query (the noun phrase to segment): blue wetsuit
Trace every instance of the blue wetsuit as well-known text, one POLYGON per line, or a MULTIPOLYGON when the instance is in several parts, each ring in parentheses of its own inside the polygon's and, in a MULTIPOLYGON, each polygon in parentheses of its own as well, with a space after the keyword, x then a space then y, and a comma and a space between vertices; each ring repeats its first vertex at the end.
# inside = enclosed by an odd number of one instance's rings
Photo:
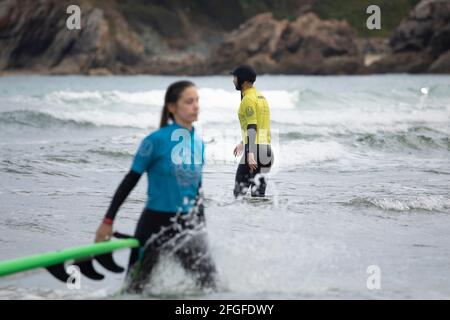
POLYGON ((135 292, 140 292, 148 280, 152 270, 161 252, 168 248, 167 244, 176 239, 172 246, 180 242, 183 238, 183 246, 175 250, 174 254, 181 262, 184 268, 197 276, 198 283, 202 286, 214 286, 215 267, 208 253, 207 243, 204 232, 191 232, 200 230, 205 221, 199 192, 202 179, 202 170, 204 162, 204 144, 202 140, 195 132, 194 127, 190 131, 174 122, 148 135, 141 143, 132 163, 131 169, 121 183, 104 218, 113 221, 121 205, 139 180, 142 174, 146 171, 148 177, 147 200, 145 208, 138 222, 134 236, 140 241, 141 247, 132 250, 129 263, 129 278, 128 291, 135 292))
POLYGON ((174 122, 150 134, 142 141, 133 161, 131 169, 117 191, 105 217, 113 221, 120 206, 137 183, 141 175, 146 171, 148 178, 147 199, 146 208, 153 211, 178 213, 186 213, 194 207, 202 177, 202 169, 204 162, 204 144, 202 140, 195 132, 195 127, 190 131, 174 122))

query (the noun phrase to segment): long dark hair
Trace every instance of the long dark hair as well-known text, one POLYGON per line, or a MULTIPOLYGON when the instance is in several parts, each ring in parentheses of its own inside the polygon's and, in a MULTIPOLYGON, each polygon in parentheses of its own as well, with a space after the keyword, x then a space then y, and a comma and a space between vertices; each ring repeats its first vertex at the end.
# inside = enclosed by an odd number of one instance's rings
POLYGON ((167 125, 170 119, 174 122, 174 117, 172 113, 169 112, 168 107, 169 103, 176 103, 185 89, 196 85, 192 82, 188 81, 179 81, 173 83, 167 88, 165 96, 164 105, 162 111, 161 119, 160 124, 160 128, 161 128, 167 125))

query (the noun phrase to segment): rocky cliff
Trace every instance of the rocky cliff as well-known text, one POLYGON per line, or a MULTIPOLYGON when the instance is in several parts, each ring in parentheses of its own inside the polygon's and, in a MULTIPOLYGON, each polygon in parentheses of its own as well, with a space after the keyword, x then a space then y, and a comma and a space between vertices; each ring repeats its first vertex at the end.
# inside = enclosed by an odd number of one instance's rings
POLYGON ((389 42, 391 53, 386 55, 381 59, 370 66, 368 72, 398 72, 421 73, 427 72, 434 73, 450 73, 450 0, 422 0, 401 23, 391 36, 389 42))
POLYGON ((8 0, 0 3, 0 70, 17 70, 26 69, 37 72, 68 73, 111 72, 127 72, 127 66, 135 65, 140 62, 143 56, 143 46, 138 37, 129 27, 122 15, 113 6, 95 6, 89 2, 78 2, 83 11, 82 28, 78 30, 68 30, 66 26, 67 15, 66 10, 72 1, 47 0, 38 2, 25 0, 8 0))
POLYGON ((261 73, 320 74, 350 74, 388 72, 450 72, 449 40, 450 36, 450 0, 422 0, 400 24, 388 41, 381 39, 362 39, 354 28, 345 20, 327 19, 320 18, 314 11, 319 0, 244 1, 240 0, 188 1, 100 0, 2 0, 0 4, 0 71, 6 73, 19 71, 58 74, 123 74, 147 73, 158 74, 212 74, 228 72, 234 65, 241 63, 252 63, 261 73), (68 30, 66 26, 67 7, 72 4, 80 5, 82 14, 80 30, 68 30))
POLYGON ((321 20, 313 12, 302 15, 292 22, 286 20, 276 21, 271 13, 258 15, 243 24, 236 30, 226 35, 223 42, 213 56, 211 68, 219 73, 230 69, 238 63, 247 63, 255 66, 262 73, 315 74, 356 73, 363 64, 355 43, 356 33, 345 21, 327 20, 321 20))

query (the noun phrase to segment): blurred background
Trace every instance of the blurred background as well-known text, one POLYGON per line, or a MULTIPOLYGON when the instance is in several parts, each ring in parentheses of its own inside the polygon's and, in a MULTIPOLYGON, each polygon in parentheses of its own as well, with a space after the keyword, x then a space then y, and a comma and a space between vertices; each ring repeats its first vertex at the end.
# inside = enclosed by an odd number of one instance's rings
POLYGON ((189 1, 173 0, 163 1, 153 0, 39 0, 1 0, 0 5, 0 69, 3 73, 20 72, 54 74, 171 74, 207 75, 227 72, 237 63, 250 63, 261 73, 306 74, 356 74, 398 72, 423 73, 450 73, 450 2, 446 0, 339 0, 275 0, 193 0, 189 1), (66 29, 67 6, 77 4, 81 10, 81 30, 66 29), (365 12, 369 5, 378 5, 381 10, 381 30, 369 30, 365 24, 370 15, 365 12))

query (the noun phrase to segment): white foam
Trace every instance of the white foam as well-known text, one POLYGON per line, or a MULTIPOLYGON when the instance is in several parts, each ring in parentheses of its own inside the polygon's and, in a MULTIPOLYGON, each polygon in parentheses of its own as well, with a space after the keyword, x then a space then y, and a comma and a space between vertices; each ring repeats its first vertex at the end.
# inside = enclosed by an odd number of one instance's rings
MULTIPOLYGON (((83 121, 88 121, 97 125, 130 126, 145 128, 157 126, 165 94, 164 90, 153 90, 137 92, 116 91, 55 91, 40 97, 21 97, 15 97, 24 103, 44 106, 41 110, 55 117, 66 120, 83 121)), ((200 88, 199 92, 201 109, 200 114, 200 123, 232 123, 237 122, 237 112, 240 101, 239 92, 220 89, 200 88)), ((271 108, 284 110, 295 108, 296 100, 296 94, 285 91, 267 91, 265 94, 270 102, 271 108)))
MULTIPOLYGON (((294 141, 278 143, 278 141, 273 140, 272 147, 275 157, 275 166, 272 170, 276 170, 276 167, 290 167, 304 165, 314 164, 345 159, 348 159, 354 156, 347 151, 343 145, 333 141, 294 141)), ((225 140, 216 140, 216 142, 207 144, 205 151, 206 160, 207 164, 214 164, 219 163, 236 165, 240 160, 240 157, 234 157, 233 152, 235 145, 239 140, 223 139, 225 140)))
MULTIPOLYGON (((88 102, 114 103, 137 104, 145 104, 151 106, 163 106, 165 90, 154 90, 135 92, 115 91, 55 91, 44 96, 44 100, 53 103, 79 103, 83 101, 88 102)), ((199 88, 199 97, 202 105, 206 108, 217 108, 235 109, 240 104, 240 94, 236 91, 229 91, 221 89, 203 88, 199 88)), ((297 93, 280 90, 271 90, 263 92, 270 104, 272 108, 286 109, 295 108, 297 101, 297 93)))
POLYGON ((43 110, 52 116, 62 120, 72 120, 76 122, 88 122, 100 126, 120 126, 118 127, 128 126, 145 129, 151 127, 155 127, 159 120, 159 114, 151 113, 140 113, 136 115, 124 112, 106 112, 102 110, 81 111, 75 112, 77 111, 51 110, 43 110))
POLYGON ((403 199, 391 197, 375 198, 359 198, 350 202, 362 203, 366 203, 375 206, 384 210, 403 211, 407 211, 416 209, 421 210, 433 211, 436 210, 444 210, 450 208, 450 199, 446 198, 442 196, 419 196, 414 198, 408 199, 403 199))
POLYGON ((375 133, 379 131, 390 132, 405 132, 410 127, 418 123, 438 125, 444 129, 450 120, 450 114, 443 110, 427 110, 421 111, 413 110, 408 112, 385 108, 380 108, 377 110, 367 110, 363 108, 358 109, 354 108, 345 111, 329 109, 330 110, 311 111, 311 110, 288 113, 280 112, 276 110, 272 113, 272 120, 281 123, 302 126, 306 129, 308 129, 320 127, 324 134, 331 133, 359 132, 366 133, 375 133))
MULTIPOLYGON (((300 90, 272 90, 262 91, 271 106, 271 118, 274 123, 272 127, 295 126, 300 133, 326 135, 351 133, 404 132, 414 126, 419 125, 437 129, 445 133, 450 133, 450 104, 436 103, 431 104, 422 98, 428 98, 430 95, 419 97, 415 104, 411 101, 400 103, 385 95, 376 96, 363 92, 351 92, 337 94, 335 104, 332 99, 333 95, 320 95, 312 99, 302 99, 300 90)), ((109 91, 92 90, 94 91, 54 91, 41 96, 13 96, 9 101, 22 108, 33 110, 44 110, 49 114, 65 120, 88 121, 98 125, 133 126, 141 128, 157 127, 164 98, 164 90, 155 90, 131 92, 117 90, 109 91)), ((233 124, 238 127, 237 111, 240 103, 239 91, 231 90, 205 88, 199 88, 200 102, 200 110, 199 123, 205 125, 219 125, 220 130, 233 124)))

